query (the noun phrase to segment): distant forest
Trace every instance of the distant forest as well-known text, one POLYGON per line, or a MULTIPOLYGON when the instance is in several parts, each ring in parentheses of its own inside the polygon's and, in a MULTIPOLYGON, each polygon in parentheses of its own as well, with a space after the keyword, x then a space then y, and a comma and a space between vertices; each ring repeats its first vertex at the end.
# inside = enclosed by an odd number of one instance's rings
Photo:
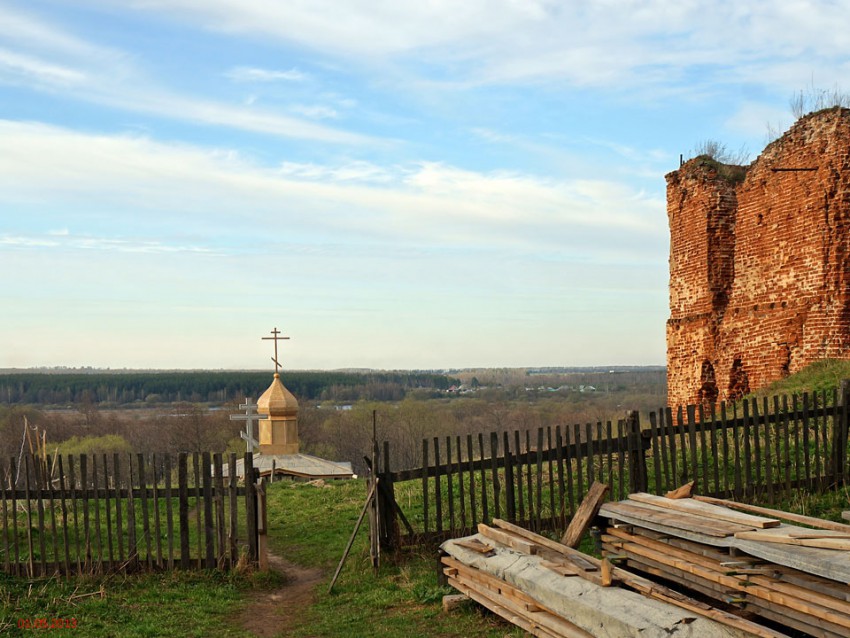
MULTIPOLYGON (((270 384, 272 375, 268 372, 224 371, 183 371, 179 372, 77 373, 52 373, 32 372, 0 374, 0 403, 63 406, 85 403, 117 406, 138 403, 164 403, 181 402, 204 403, 224 403, 249 397, 258 398, 270 384)), ((402 400, 411 390, 441 391, 461 382, 457 379, 441 374, 413 372, 388 372, 384 371, 350 372, 325 371, 303 372, 283 372, 281 376, 287 388, 300 399, 317 401, 321 400, 352 401, 360 400, 391 401, 402 400)))

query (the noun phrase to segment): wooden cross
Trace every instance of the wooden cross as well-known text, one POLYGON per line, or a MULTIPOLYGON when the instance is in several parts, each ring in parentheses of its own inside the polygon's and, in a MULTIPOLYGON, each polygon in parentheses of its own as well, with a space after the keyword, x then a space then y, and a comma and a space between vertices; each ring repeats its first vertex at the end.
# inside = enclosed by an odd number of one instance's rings
POLYGON ((230 420, 235 421, 246 421, 247 434, 245 431, 240 432, 240 437, 247 442, 247 449, 248 453, 253 453, 255 447, 260 447, 254 438, 253 429, 255 419, 267 418, 263 415, 260 415, 253 410, 259 406, 252 402, 252 398, 247 398, 245 403, 239 405, 239 408, 245 410, 245 414, 240 414, 230 415, 230 420))
POLYGON ((287 337, 280 337, 281 332, 275 327, 271 332, 272 337, 263 337, 262 340, 274 340, 274 345, 275 353, 273 358, 272 356, 272 360, 275 364, 275 372, 278 373, 280 367, 282 367, 278 360, 278 349, 277 345, 278 340, 287 340, 291 338, 287 337))

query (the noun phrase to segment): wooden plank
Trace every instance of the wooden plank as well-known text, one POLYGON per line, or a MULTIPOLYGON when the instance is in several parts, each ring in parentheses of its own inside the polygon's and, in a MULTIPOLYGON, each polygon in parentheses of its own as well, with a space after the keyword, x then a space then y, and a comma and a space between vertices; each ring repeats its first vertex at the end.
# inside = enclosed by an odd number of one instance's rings
POLYGON ((744 470, 743 477, 744 481, 742 494, 746 497, 753 494, 754 479, 752 473, 752 462, 753 456, 751 446, 750 438, 754 429, 753 423, 750 417, 750 401, 746 399, 742 401, 744 423, 742 428, 743 444, 743 462, 744 470))
POLYGON ((704 406, 701 402, 698 406, 698 415, 699 419, 698 423, 700 446, 700 454, 702 465, 702 489, 703 493, 709 493, 710 491, 708 455, 708 447, 706 435, 706 428, 707 430, 704 408, 704 406))
POLYGON ((743 498, 743 478, 741 456, 741 428, 737 416, 737 403, 732 403, 733 413, 733 419, 732 423, 733 431, 734 457, 734 472, 735 476, 734 483, 734 492, 735 498, 743 498))
POLYGON ((616 518, 623 515, 628 523, 630 520, 650 522, 675 529, 687 530, 714 537, 723 538, 728 537, 739 531, 749 531, 753 528, 712 519, 704 521, 708 524, 701 524, 696 517, 664 508, 628 501, 629 502, 607 503, 603 508, 602 515, 616 518))
POLYGON ((137 540, 136 517, 134 481, 133 462, 132 454, 128 454, 128 487, 127 504, 128 558, 128 562, 132 568, 136 568, 138 564, 138 549, 137 540))
MULTIPOLYGON (((606 448, 608 472, 608 478, 609 494, 613 494, 615 485, 614 480, 613 448, 612 439, 613 441, 612 423, 609 419, 606 423, 606 448)), ((660 481, 660 477, 656 479, 660 481)))
MULTIPOLYGON (((619 473, 618 494, 623 497, 627 492, 624 484, 627 471, 625 452, 624 448, 621 444, 618 448, 618 465, 619 473)), ((617 423, 618 440, 623 440, 625 433, 625 422, 621 418, 617 423)), ((632 462, 630 458, 628 462, 632 462)))
POLYGON ((678 443, 681 456, 680 477, 675 483, 686 483, 689 479, 689 464, 687 456, 687 426, 685 420, 682 406, 678 406, 677 411, 677 428, 679 435, 679 441, 678 443))
POLYGON ((739 532, 735 534, 735 538, 754 541, 825 549, 846 551, 850 550, 850 540, 843 538, 796 538, 789 536, 774 534, 766 534, 754 531, 750 532, 739 532))
POLYGON ((91 572, 93 565, 93 558, 91 550, 92 543, 90 525, 90 505, 89 503, 90 493, 88 489, 88 467, 87 463, 88 459, 87 455, 81 454, 79 458, 80 466, 80 486, 84 490, 82 501, 83 508, 84 548, 85 555, 84 566, 87 571, 91 572))
POLYGON ((531 447, 530 430, 525 430, 526 468, 527 494, 528 518, 529 523, 533 528, 536 521, 535 516, 535 512, 533 490, 533 477, 531 461, 531 447))
POLYGON ((609 486, 595 481, 591 486, 586 497, 582 502, 578 510, 571 521, 561 540, 562 544, 572 548, 578 547, 591 522, 598 512, 609 486))
POLYGON ((587 466, 587 484, 589 490, 594 481, 594 457, 592 449, 592 442, 593 438, 592 431, 592 426, 589 422, 585 424, 584 442, 586 453, 585 457, 587 466))
POLYGON ((578 490, 577 495, 577 501, 579 502, 583 501, 585 497, 584 480, 584 471, 583 467, 584 463, 584 451, 585 447, 583 444, 582 437, 580 429, 577 426, 574 430, 576 440, 575 443, 577 467, 576 478, 577 476, 577 486, 578 490))
POLYGON ((43 468, 38 457, 33 456, 33 466, 35 482, 37 491, 36 504, 37 510, 39 551, 40 555, 41 575, 46 575, 47 571, 46 566, 46 555, 45 538, 46 534, 45 525, 45 513, 42 489, 46 478, 43 472, 43 468))
POLYGON ((482 542, 474 537, 470 539, 456 539, 452 540, 452 543, 459 546, 481 554, 491 554, 495 551, 493 547, 482 542))
POLYGON ((521 455, 521 440, 519 430, 514 430, 514 444, 516 460, 514 470, 516 487, 515 491, 518 502, 518 520, 525 520, 524 489, 522 463, 520 459, 521 455))
MULTIPOLYGON (((2 497, 3 553, 4 572, 10 575, 11 571, 8 529, 9 513, 7 499, 6 485, 0 484, 0 497, 2 497)), ((11 483, 11 474, 10 472, 9 477, 11 483)), ((3 476, 2 470, 0 476, 3 476)), ((15 516, 18 514, 15 511, 15 516)))
POLYGON ((575 455, 570 452, 574 449, 571 444, 571 432, 572 428, 569 426, 565 426, 564 431, 564 457, 566 465, 567 493, 569 501, 569 514, 571 519, 576 510, 576 500, 575 498, 573 462, 575 455))
MULTIPOLYGON (((763 627, 757 624, 693 599, 657 583, 614 566, 611 574, 614 579, 645 596, 668 603, 709 618, 723 624, 741 629, 761 638, 788 638, 786 634, 763 627)), ((504 521, 494 521, 494 525, 544 547, 568 557, 578 556, 600 568, 600 561, 556 542, 504 521)), ((579 573, 594 583, 596 579, 579 573)))
POLYGON ((803 393, 802 398, 802 410, 803 446, 804 458, 805 476, 807 483, 807 489, 811 491, 814 485, 812 470, 812 463, 810 455, 810 441, 809 416, 809 400, 808 393, 803 393))
POLYGON ((768 415, 769 409, 767 397, 763 397, 763 415, 764 425, 765 477, 767 487, 768 501, 770 505, 774 505, 776 501, 775 497, 774 482, 773 454, 771 447, 771 427, 768 421, 768 415))
POLYGON ((718 427, 716 411, 714 402, 712 403, 710 411, 709 434, 713 473, 713 492, 717 493, 721 491, 720 471, 720 467, 718 455, 718 427))
POLYGON ((484 523, 480 523, 478 527, 478 532, 487 538, 525 554, 532 555, 537 554, 537 545, 524 539, 514 536, 503 531, 489 526, 484 523))
POLYGON ((719 436, 721 436, 721 446, 724 462, 722 488, 723 494, 729 494, 730 490, 729 473, 730 450, 729 439, 731 430, 727 424, 726 407, 725 401, 720 403, 720 427, 719 436))
POLYGON ((704 486, 704 477, 699 477, 698 448, 696 426, 695 405, 686 405, 687 422, 688 442, 690 454, 690 472, 695 481, 697 486, 702 486, 702 491, 705 491, 704 486))
POLYGON ((820 529, 833 530, 843 532, 850 532, 850 525, 835 522, 793 513, 763 507, 734 501, 702 496, 694 496, 695 500, 765 516, 802 524, 820 529))
MULTIPOLYGON (((201 460, 198 452, 194 452, 192 458, 195 502, 194 506, 197 550, 196 564, 198 568, 203 568, 205 560, 204 543, 205 532, 202 521, 203 505, 203 490, 201 474, 201 460)), ((256 559, 257 554, 252 554, 252 560, 256 559)), ((251 483, 253 486, 253 479, 251 483)))
POLYGON ((637 493, 629 496, 629 500, 645 503, 674 510, 693 514, 701 517, 726 521, 755 528, 770 528, 777 527, 781 524, 778 519, 762 517, 738 512, 693 499, 670 499, 649 494, 637 493))
MULTIPOLYGON (((46 479, 46 488, 49 492, 49 505, 51 524, 52 555, 53 563, 58 566, 60 554, 58 547, 58 531, 56 521, 56 510, 55 503, 56 491, 51 482, 52 472, 46 479)), ((47 467, 55 470, 55 465, 52 463, 53 459, 47 455, 47 467)))
MULTIPOLYGON (((668 437, 667 430, 672 425, 668 419, 669 409, 661 408, 658 411, 659 424, 658 437, 652 444, 659 447, 662 470, 656 477, 656 482, 658 486, 658 494, 670 488, 672 484, 670 476, 671 471, 668 447, 668 437)), ((625 496, 617 496, 618 500, 625 496)), ((613 486, 611 492, 613 496, 613 486)), ((609 441, 612 436, 609 435, 609 441)))
POLYGON ((9 478, 11 491, 11 496, 10 496, 12 516, 12 533, 14 556, 15 574, 21 576, 20 567, 21 563, 20 558, 20 547, 18 529, 18 510, 16 490, 16 483, 18 476, 18 468, 15 458, 11 457, 9 462, 10 472, 9 478), (14 475, 15 480, 11 479, 14 475))
POLYGON ((69 530, 68 510, 66 500, 66 483, 62 455, 58 455, 58 464, 60 499, 64 553, 64 573, 67 575, 71 573, 69 530))
POLYGON ((783 395, 782 400, 783 425, 784 433, 784 448, 785 490, 784 494, 786 500, 790 500, 791 496, 791 460, 790 451, 792 447, 790 435, 790 416, 788 410, 787 396, 783 395))
MULTIPOLYGON (((253 464, 253 454, 247 452, 244 457, 243 466, 245 469, 245 501, 246 533, 248 544, 248 551, 249 559, 255 564, 258 562, 259 554, 257 496, 256 493, 256 482, 257 477, 253 464)), ((374 494, 372 493, 369 498, 374 494)))

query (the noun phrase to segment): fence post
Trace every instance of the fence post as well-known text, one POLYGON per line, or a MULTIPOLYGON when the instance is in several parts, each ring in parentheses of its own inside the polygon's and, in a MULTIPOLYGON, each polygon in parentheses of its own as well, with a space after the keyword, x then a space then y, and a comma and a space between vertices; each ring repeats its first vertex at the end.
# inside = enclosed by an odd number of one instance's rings
POLYGON ((835 416, 833 420, 832 481, 847 482, 847 456, 848 434, 848 417, 850 417, 850 379, 843 379, 840 383, 839 397, 840 405, 835 407, 835 416))
POLYGON ((258 559, 257 508, 257 493, 255 483, 257 479, 253 465, 253 454, 247 452, 244 457, 244 474, 246 509, 246 533, 248 541, 249 553, 249 559, 252 563, 256 563, 258 559))
POLYGON ((267 526, 267 513, 266 494, 265 479, 261 478, 256 488, 257 502, 257 537, 258 559, 258 567, 260 571, 268 571, 268 549, 267 526))
POLYGON ((627 447, 629 455, 629 483, 631 493, 648 491, 646 458, 644 442, 641 432, 639 411, 627 411, 626 418, 627 447))

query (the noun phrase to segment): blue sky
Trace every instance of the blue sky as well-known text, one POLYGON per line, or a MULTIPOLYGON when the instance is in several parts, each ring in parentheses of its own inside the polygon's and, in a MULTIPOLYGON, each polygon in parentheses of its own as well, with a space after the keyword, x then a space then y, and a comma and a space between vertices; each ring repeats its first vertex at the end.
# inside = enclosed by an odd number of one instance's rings
POLYGON ((665 363, 668 239, 664 176, 703 139, 759 154, 770 128, 785 130, 792 122, 788 100, 796 90, 839 86, 850 70, 850 2, 565 1, 499 0, 438 1, 102 0, 0 2, 0 254, 4 275, 0 335, 0 367, 77 366, 148 368, 262 368, 269 364, 269 343, 259 339, 276 325, 292 338, 281 351, 285 368, 424 368, 665 363))

